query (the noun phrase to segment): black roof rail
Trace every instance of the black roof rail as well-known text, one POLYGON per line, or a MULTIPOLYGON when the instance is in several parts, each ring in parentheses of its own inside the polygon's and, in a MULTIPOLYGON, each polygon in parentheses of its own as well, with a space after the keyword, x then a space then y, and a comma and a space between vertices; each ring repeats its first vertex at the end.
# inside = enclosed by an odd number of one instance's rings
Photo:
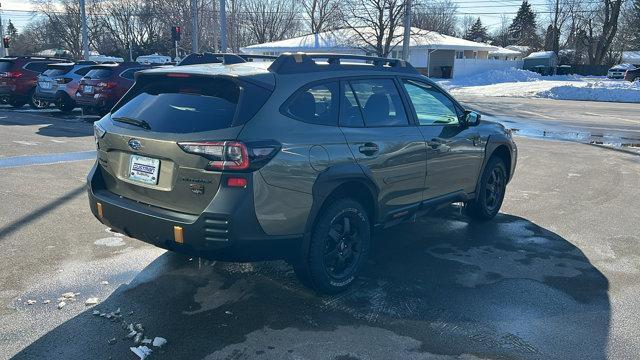
POLYGON ((356 63, 341 64, 341 60, 361 60, 370 65, 368 69, 383 70, 392 69, 399 72, 405 72, 414 74, 419 72, 409 63, 400 59, 387 58, 359 55, 327 53, 310 53, 299 52, 295 53, 284 53, 277 57, 269 68, 269 71, 281 74, 310 72, 328 70, 363 69, 364 65, 356 63), (327 63, 326 65, 315 61, 315 60, 326 59, 327 63))
POLYGON ((239 63, 244 63, 245 61, 243 58, 235 54, 229 53, 214 53, 207 52, 203 53, 193 53, 188 55, 177 64, 179 66, 192 65, 197 64, 218 63, 227 65, 239 63))

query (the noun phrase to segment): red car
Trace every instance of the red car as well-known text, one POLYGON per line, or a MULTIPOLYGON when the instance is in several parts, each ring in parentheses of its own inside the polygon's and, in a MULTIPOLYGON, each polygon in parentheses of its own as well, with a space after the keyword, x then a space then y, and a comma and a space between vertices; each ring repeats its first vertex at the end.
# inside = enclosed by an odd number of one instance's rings
POLYGON ((38 76, 47 69, 47 64, 66 62, 69 60, 55 58, 22 56, 16 57, 6 57, 0 58, 0 97, 3 103, 7 103, 14 107, 21 107, 27 103, 33 108, 40 108, 46 105, 34 98, 35 91, 38 76))
POLYGON ((151 68, 151 66, 142 65, 135 62, 126 62, 128 63, 110 64, 103 64, 94 66, 81 80, 75 96, 76 103, 81 106, 85 114, 96 114, 103 115, 109 112, 115 104, 129 89, 133 85, 135 72, 142 70, 151 68))

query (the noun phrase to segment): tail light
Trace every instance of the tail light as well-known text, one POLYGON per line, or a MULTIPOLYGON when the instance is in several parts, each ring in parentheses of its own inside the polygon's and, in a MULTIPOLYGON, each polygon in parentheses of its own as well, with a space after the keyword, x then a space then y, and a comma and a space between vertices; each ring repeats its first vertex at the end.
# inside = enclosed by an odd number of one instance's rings
POLYGON ((242 142, 234 141, 205 141, 201 142, 182 142, 178 144, 182 150, 188 153, 200 155, 209 160, 204 170, 215 171, 250 171, 258 169, 266 164, 280 150, 280 144, 272 141, 261 142, 257 142, 246 144, 242 142))
POLYGON ((98 87, 100 87, 104 89, 108 89, 115 88, 117 84, 116 82, 100 82, 95 85, 98 87))
POLYGON ((23 74, 22 72, 12 71, 8 71, 10 72, 6 72, 0 73, 0 77, 9 78, 13 78, 13 79, 21 77, 23 74))
POLYGON ((72 81, 72 79, 70 78, 57 78, 56 81, 58 84, 66 84, 72 81))

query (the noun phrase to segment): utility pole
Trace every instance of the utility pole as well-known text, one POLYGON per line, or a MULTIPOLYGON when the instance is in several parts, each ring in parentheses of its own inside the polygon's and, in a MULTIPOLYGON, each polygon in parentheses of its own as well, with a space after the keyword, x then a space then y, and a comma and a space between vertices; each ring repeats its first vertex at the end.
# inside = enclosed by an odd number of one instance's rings
POLYGON ((552 48, 555 54, 558 55, 559 51, 559 31, 558 27, 559 7, 559 0, 556 0, 555 7, 555 14, 553 28, 553 37, 552 39, 553 43, 552 48))
POLYGON ((402 59, 408 62, 409 58, 410 33, 411 29, 411 0, 405 0, 405 6, 404 29, 403 42, 402 59))
POLYGON ((191 35, 192 49, 192 53, 197 53, 199 49, 198 42, 198 34, 199 30, 198 23, 198 17, 197 0, 191 0, 191 14, 192 18, 191 35))
MULTIPOLYGON (((3 40, 4 38, 4 28, 2 20, 2 15, 1 2, 0 4, 0 36, 3 40)), ((3 50, 2 52, 3 56, 8 56, 8 49, 3 46, 3 50)))
POLYGON ((226 38, 227 32, 226 25, 227 27, 226 16, 226 0, 220 0, 220 28, 221 26, 220 33, 220 50, 222 53, 226 53, 227 49, 227 43, 226 38))
POLYGON ((83 56, 84 60, 88 60, 90 55, 89 50, 88 28, 85 7, 85 0, 79 0, 82 26, 82 42, 83 56))

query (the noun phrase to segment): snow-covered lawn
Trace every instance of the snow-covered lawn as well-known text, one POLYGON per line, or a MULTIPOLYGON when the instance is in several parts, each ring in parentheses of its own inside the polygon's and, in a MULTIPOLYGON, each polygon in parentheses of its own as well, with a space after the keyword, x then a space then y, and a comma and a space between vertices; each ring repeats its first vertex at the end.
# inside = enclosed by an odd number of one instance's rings
POLYGON ((439 84, 447 89, 454 95, 494 96, 501 97, 535 97, 565 100, 583 100, 640 103, 640 82, 633 83, 621 80, 611 80, 604 77, 585 77, 574 75, 542 76, 536 73, 519 69, 509 69, 507 70, 493 70, 460 79, 438 81, 439 84))

